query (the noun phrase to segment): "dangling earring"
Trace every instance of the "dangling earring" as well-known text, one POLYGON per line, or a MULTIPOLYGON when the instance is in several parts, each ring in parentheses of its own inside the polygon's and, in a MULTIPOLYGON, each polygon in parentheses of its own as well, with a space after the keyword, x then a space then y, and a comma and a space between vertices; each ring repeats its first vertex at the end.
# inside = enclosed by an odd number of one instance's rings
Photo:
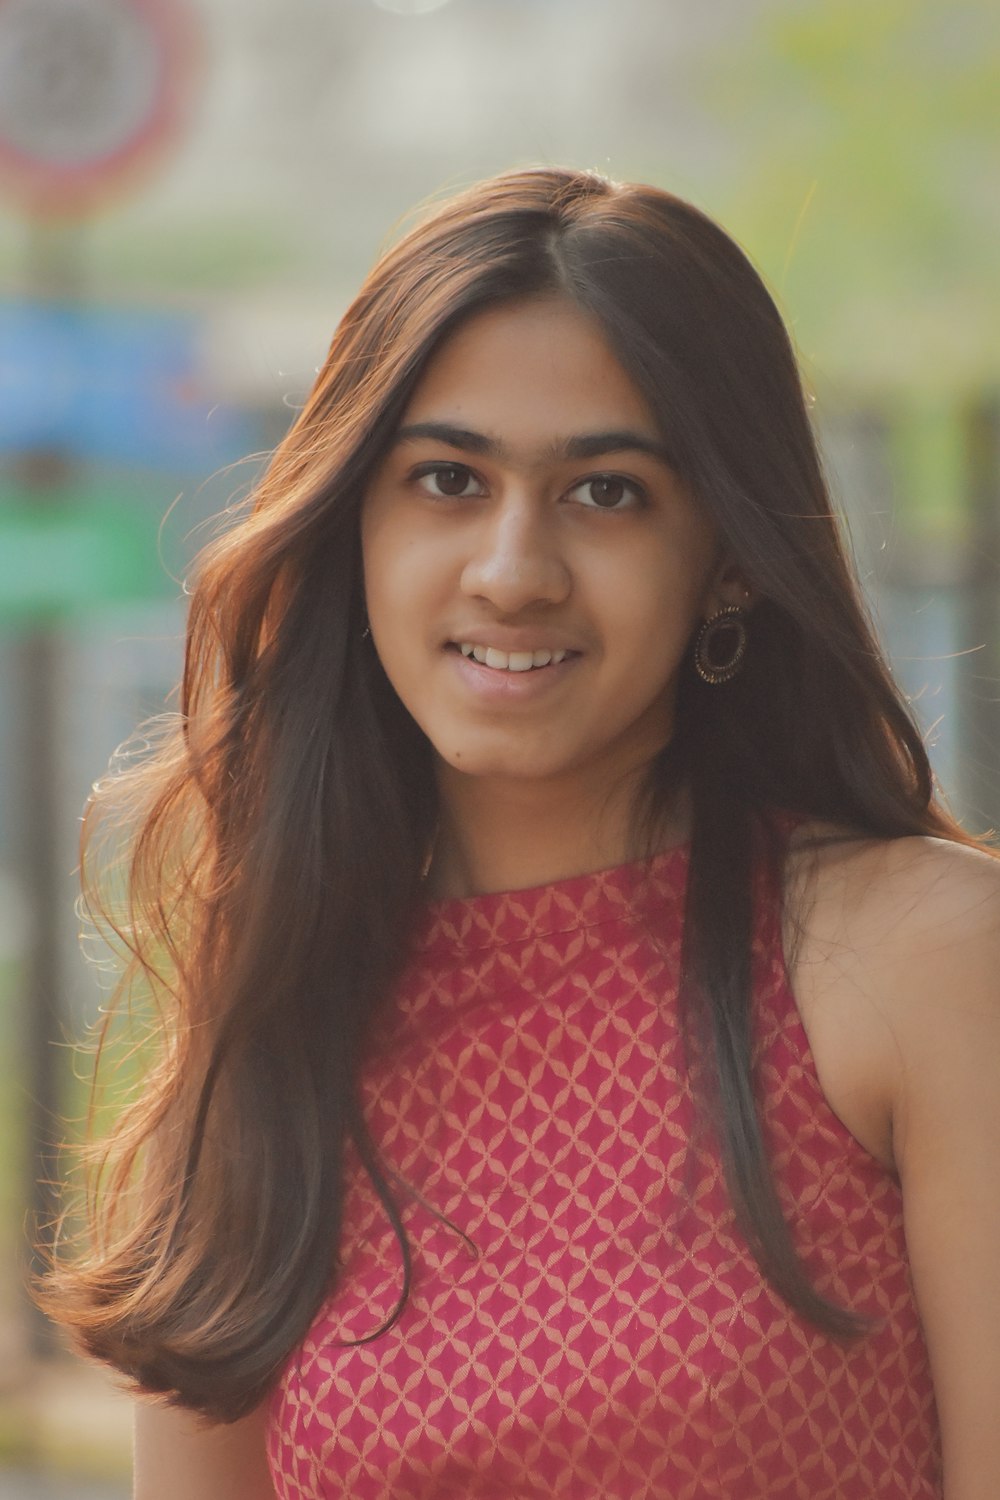
POLYGON ((713 685, 724 683, 737 675, 743 663, 748 640, 743 606, 733 605, 720 610, 703 623, 696 638, 694 649, 694 666, 702 680, 713 685), (727 633, 734 638, 728 656, 719 661, 716 648, 727 633))

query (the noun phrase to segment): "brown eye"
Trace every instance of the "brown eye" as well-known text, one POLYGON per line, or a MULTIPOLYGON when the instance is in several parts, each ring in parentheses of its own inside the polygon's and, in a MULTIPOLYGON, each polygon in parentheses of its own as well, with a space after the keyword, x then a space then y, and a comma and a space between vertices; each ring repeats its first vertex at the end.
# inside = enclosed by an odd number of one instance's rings
POLYGON ((640 486, 620 476, 610 474, 594 476, 576 485, 571 492, 585 507, 612 510, 623 510, 641 507, 645 502, 645 496, 640 486))
POLYGON ((591 481, 590 488, 591 497, 596 505, 607 507, 613 507, 619 504, 624 495, 625 489, 622 481, 614 478, 600 478, 591 481))
POLYGON ((442 498, 455 498, 481 494, 482 490, 471 471, 466 466, 458 465, 440 464, 421 469, 416 476, 421 487, 430 495, 442 498))

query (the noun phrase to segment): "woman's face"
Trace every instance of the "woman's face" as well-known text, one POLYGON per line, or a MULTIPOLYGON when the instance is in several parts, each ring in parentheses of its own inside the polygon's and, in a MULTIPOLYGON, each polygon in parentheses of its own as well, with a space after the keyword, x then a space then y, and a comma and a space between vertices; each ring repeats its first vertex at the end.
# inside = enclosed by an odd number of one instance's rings
POLYGON ((445 774, 538 780, 585 772, 605 783, 646 763, 671 737, 678 668, 697 623, 732 598, 713 527, 694 503, 666 459, 652 414, 591 320, 566 301, 545 298, 477 314, 442 345, 429 362, 363 503, 362 538, 366 599, 374 646, 400 699, 430 740, 445 774))

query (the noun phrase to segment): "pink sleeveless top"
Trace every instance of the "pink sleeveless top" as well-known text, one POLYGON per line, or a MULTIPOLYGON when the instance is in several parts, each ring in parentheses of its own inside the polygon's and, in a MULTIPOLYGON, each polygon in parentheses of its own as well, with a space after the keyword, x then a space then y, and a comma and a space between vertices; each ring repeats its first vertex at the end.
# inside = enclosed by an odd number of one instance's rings
POLYGON ((786 1214, 814 1284, 832 1299, 874 1318, 873 1331, 846 1347, 803 1321, 768 1287, 733 1222, 716 1149, 698 1122, 683 1056, 676 1003, 686 850, 539 888, 431 905, 364 1082, 365 1113, 393 1180, 413 1250, 412 1295, 397 1325, 370 1343, 345 1344, 373 1332, 394 1308, 401 1283, 401 1253, 384 1211, 359 1164, 349 1160, 346 1226, 339 1283, 284 1369, 272 1402, 267 1446, 279 1500, 549 1500, 873 1500, 929 1500, 942 1494, 932 1380, 907 1266, 899 1185, 844 1128, 824 1100, 784 967, 777 922, 768 922, 755 939, 755 1037, 765 1130, 786 1214))

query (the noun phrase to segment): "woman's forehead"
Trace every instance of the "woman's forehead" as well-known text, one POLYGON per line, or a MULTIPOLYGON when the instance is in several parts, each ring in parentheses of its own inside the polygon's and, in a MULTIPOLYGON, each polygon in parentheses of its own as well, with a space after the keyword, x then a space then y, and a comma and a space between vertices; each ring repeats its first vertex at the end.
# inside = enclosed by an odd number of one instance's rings
POLYGON ((499 457, 503 449, 550 459, 560 452, 573 457, 571 445, 600 434, 630 434, 651 447, 660 443, 659 427, 641 392, 615 356, 597 322, 565 298, 549 297, 514 303, 474 314, 443 342, 430 357, 400 422, 401 432, 438 425, 477 436, 484 452, 489 448, 499 457))

